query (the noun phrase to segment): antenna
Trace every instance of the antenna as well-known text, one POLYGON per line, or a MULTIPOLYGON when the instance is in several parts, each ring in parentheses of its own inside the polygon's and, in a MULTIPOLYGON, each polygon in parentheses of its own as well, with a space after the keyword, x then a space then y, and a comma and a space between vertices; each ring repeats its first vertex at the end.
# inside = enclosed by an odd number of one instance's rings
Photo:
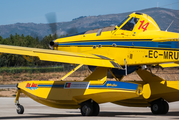
POLYGON ((167 32, 167 31, 174 21, 175 20, 173 20, 165 31, 167 32))

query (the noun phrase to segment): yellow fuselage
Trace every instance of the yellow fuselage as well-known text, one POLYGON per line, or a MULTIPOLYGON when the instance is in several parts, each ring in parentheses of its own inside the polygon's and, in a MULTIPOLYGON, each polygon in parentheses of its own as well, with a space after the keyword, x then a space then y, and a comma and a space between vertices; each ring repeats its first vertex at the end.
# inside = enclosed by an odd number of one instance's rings
POLYGON ((179 53, 178 51, 179 45, 178 41, 171 38, 179 38, 179 33, 168 32, 166 31, 161 31, 156 23, 150 16, 143 14, 142 15, 133 13, 128 16, 128 18, 121 26, 109 27, 104 28, 100 30, 100 29, 91 30, 84 33, 72 36, 56 39, 54 42, 58 44, 54 49, 62 51, 75 52, 83 53, 88 54, 93 54, 111 58, 117 61, 121 66, 125 65, 124 59, 126 59, 128 65, 132 65, 153 64, 171 62, 177 62, 179 59, 179 53), (139 19, 137 23, 132 30, 123 30, 122 28, 134 17, 139 19), (169 39, 173 42, 163 42, 159 39, 169 39))

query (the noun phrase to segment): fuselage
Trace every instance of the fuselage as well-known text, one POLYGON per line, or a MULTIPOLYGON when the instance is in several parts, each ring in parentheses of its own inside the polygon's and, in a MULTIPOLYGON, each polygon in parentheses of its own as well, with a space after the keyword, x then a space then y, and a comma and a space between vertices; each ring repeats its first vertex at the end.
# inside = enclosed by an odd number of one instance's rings
POLYGON ((136 65, 151 64, 155 64, 169 62, 174 62, 179 60, 179 45, 178 41, 166 42, 153 42, 152 40, 156 39, 175 38, 179 38, 179 33, 169 32, 165 31, 161 31, 155 21, 149 16, 145 14, 137 13, 132 13, 121 23, 117 26, 112 26, 101 29, 90 30, 86 32, 79 34, 61 38, 57 39, 54 41, 57 45, 54 49, 62 51, 76 52, 93 54, 111 58, 115 59, 121 66, 125 65, 124 58, 127 62, 127 65, 136 65), (125 27, 128 23, 134 24, 131 29, 125 27), (136 18, 138 20, 132 20, 136 18), (135 24, 134 21, 138 21, 135 24))
MULTIPOLYGON (((178 41, 160 42, 154 42, 153 39, 160 39, 179 38, 179 33, 169 32, 165 31, 161 31, 156 22, 149 16, 145 14, 141 13, 132 13, 122 21, 119 25, 102 28, 87 31, 83 33, 80 33, 66 37, 60 38, 53 42, 57 45, 53 48, 61 51, 76 52, 88 54, 91 54, 102 57, 113 59, 117 61, 121 66, 125 66, 126 62, 128 66, 135 66, 128 69, 128 73, 135 71, 136 66, 141 65, 147 65, 163 63, 174 62, 179 62, 179 45, 178 41)), ((113 73, 119 73, 115 74, 120 76, 125 74, 125 72, 121 70, 117 70, 117 71, 113 69, 113 73)))

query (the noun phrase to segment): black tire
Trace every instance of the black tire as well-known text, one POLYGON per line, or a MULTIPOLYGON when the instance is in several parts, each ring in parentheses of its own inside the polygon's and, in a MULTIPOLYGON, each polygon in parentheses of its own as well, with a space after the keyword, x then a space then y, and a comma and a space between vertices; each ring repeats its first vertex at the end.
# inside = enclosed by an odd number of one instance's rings
POLYGON ((152 103, 151 106, 151 110, 153 114, 162 114, 163 110, 164 107, 162 103, 164 103, 160 101, 156 101, 152 103))
POLYGON ((91 103, 89 102, 84 102, 86 103, 82 103, 81 106, 80 111, 81 109, 81 114, 84 116, 89 116, 93 115, 93 107, 91 103))
POLYGON ((164 100, 163 102, 162 100, 163 108, 162 114, 167 114, 169 109, 169 107, 168 103, 164 100))
POLYGON ((95 116, 97 116, 99 114, 100 108, 98 104, 98 102, 97 104, 94 100, 93 105, 93 111, 92 115, 95 116))
POLYGON ((24 107, 21 105, 17 105, 17 109, 16 110, 18 114, 23 114, 24 112, 24 107))

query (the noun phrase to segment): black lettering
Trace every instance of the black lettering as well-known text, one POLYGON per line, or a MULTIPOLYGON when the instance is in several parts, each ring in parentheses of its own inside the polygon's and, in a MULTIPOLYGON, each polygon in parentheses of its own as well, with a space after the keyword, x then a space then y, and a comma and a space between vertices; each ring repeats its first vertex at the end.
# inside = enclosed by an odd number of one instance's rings
POLYGON ((179 52, 174 52, 174 57, 177 61, 178 60, 179 54, 179 52))
POLYGON ((169 52, 169 60, 170 58, 173 59, 173 52, 169 52))
POLYGON ((158 58, 158 51, 154 51, 154 58, 158 58))
POLYGON ((168 59, 168 51, 166 52, 165 50, 163 55, 164 59, 168 59))
POLYGON ((154 58, 152 56, 152 52, 154 51, 150 50, 149 51, 149 58, 154 58))
POLYGON ((159 56, 163 56, 163 54, 159 54, 159 56))

